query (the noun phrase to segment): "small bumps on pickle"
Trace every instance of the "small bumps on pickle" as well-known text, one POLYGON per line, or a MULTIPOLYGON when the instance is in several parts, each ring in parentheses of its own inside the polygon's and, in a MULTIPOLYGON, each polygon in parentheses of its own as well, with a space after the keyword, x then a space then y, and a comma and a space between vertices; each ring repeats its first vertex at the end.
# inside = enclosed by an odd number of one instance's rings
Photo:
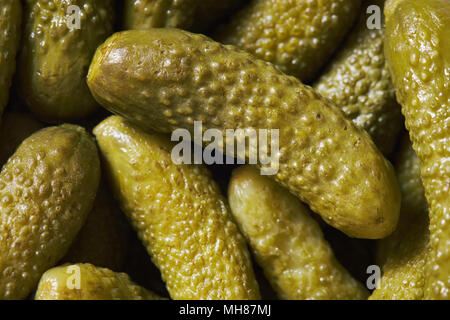
POLYGON ((175 0, 125 0, 125 14, 124 23, 125 29, 134 29, 143 30, 153 28, 178 28, 193 31, 204 31, 212 25, 216 21, 235 9, 248 0, 175 0))
POLYGON ((228 197, 231 209, 236 222, 247 240, 259 265, 263 268, 264 273, 281 299, 300 300, 321 299, 319 300, 366 299, 368 295, 367 290, 346 271, 335 258, 331 248, 324 238, 319 226, 311 216, 311 212, 295 197, 286 190, 268 178, 260 175, 256 168, 249 166, 242 166, 233 172, 228 191, 228 197))
POLYGON ((130 229, 127 222, 114 201, 109 190, 103 181, 100 186, 92 209, 88 216, 84 225, 78 234, 72 245, 62 261, 73 263, 89 263, 98 267, 102 267, 110 269, 114 271, 122 271, 124 266, 130 229))
POLYGON ((377 288, 368 299, 375 300, 423 300, 425 279, 424 273, 425 265, 429 249, 428 210, 420 174, 419 161, 412 147, 408 134, 404 134, 396 161, 396 171, 402 194, 402 202, 400 220, 397 228, 392 235, 380 241, 377 254, 377 263, 382 267, 382 276, 377 288))
POLYGON ((86 117, 96 110, 98 106, 87 88, 85 79, 90 62, 97 46, 108 37, 112 30, 113 14, 110 0, 97 1, 89 0, 71 0, 67 1, 59 0, 27 0, 25 5, 23 45, 20 56, 18 67, 18 86, 23 97, 31 111, 37 115, 41 120, 52 123, 76 120, 86 117), (68 10, 73 4, 81 9, 79 27, 70 18, 77 13, 68 10))
POLYGON ((231 18, 230 24, 220 29, 215 38, 222 43, 235 45, 253 54, 260 59, 273 63, 286 73, 297 77, 304 82, 309 82, 314 79, 318 72, 326 63, 352 26, 359 12, 360 0, 255 0, 235 16, 231 18))
POLYGON ((0 300, 158 300, 162 299, 211 300, 283 299, 290 300, 450 300, 450 0, 0 0, 0 277, 0 300), (171 138, 199 142, 192 151, 170 142, 171 138), (201 159, 208 165, 184 163, 191 154, 196 161, 201 159), (371 294, 365 285, 375 278, 376 287, 371 294), (380 266, 381 274, 368 275, 372 266, 380 266), (227 167, 215 162, 226 159, 227 167), (257 146, 251 137, 256 132, 257 146))
POLYGON ((0 174, 0 299, 21 299, 26 297, 36 286, 42 274, 60 260, 66 253, 92 207, 99 183, 100 173, 98 152, 94 142, 83 128, 72 125, 61 125, 40 130, 24 140, 17 150, 4 166, 0 174))
POLYGON ((330 99, 340 107, 348 119, 352 120, 355 124, 368 132, 377 146, 384 155, 390 155, 397 141, 397 136, 402 126, 401 108, 396 101, 394 89, 384 56, 384 29, 368 29, 367 24, 368 16, 366 10, 369 6, 376 5, 383 9, 384 0, 365 1, 358 25, 353 30, 336 56, 313 87, 323 96, 330 99))
POLYGON ((112 116, 100 123, 94 130, 103 158, 111 187, 122 209, 135 229, 155 264, 159 269, 172 299, 259 299, 260 295, 245 240, 232 220, 229 208, 218 187, 205 167, 197 165, 178 165, 173 162, 171 156, 172 143, 168 137, 156 134, 147 134, 120 117, 112 116))
POLYGON ((53 268, 45 272, 39 282, 35 296, 35 300, 159 300, 162 298, 157 295, 136 284, 130 280, 129 276, 124 273, 117 273, 111 270, 95 266, 91 264, 86 263, 84 264, 67 264, 53 268))
POLYGON ((97 50, 88 74, 88 84, 96 100, 109 111, 122 116, 146 130, 168 133, 178 128, 186 128, 192 132, 194 121, 202 121, 203 129, 214 128, 220 130, 224 137, 226 129, 279 129, 279 169, 276 175, 271 176, 306 203, 328 223, 350 236, 373 239, 387 237, 395 228, 398 220, 400 205, 400 193, 393 168, 375 146, 368 134, 346 119, 338 107, 295 78, 285 75, 272 65, 232 46, 224 46, 204 36, 174 29, 154 29, 145 31, 126 31, 114 34, 97 50))
POLYGON ((450 80, 450 2, 445 0, 396 0, 387 2, 385 7, 386 25, 385 53, 399 103, 401 104, 407 130, 409 131, 413 147, 419 159, 421 174, 429 209, 430 225, 430 253, 427 259, 425 270, 425 299, 450 299, 450 196, 450 161, 450 80))
POLYGON ((8 102, 10 86, 11 86, 12 78, 16 68, 16 54, 19 48, 22 18, 22 9, 21 2, 16 0, 2 0, 0 7, 0 28, 1 32, 0 41, 0 115, 2 114, 4 109, 8 102))

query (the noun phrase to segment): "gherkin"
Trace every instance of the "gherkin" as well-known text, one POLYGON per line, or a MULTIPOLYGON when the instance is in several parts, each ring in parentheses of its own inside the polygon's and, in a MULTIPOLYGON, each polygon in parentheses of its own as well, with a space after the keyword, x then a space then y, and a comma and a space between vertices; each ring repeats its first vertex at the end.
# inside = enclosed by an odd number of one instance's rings
POLYGON ((379 286, 370 297, 371 300, 421 300, 424 296, 424 272, 429 246, 428 213, 426 200, 421 178, 418 158, 413 149, 407 133, 402 140, 396 163, 397 175, 402 193, 402 204, 399 225, 392 235, 380 241, 377 256, 378 263, 381 265, 383 274, 380 280, 379 286))
POLYGON ((260 59, 273 63, 286 73, 297 77, 304 82, 310 82, 331 56, 352 26, 359 12, 360 0, 255 0, 235 16, 231 18, 230 24, 220 29, 217 34, 216 39, 222 43, 235 45, 253 54, 260 59))
POLYGON ((0 43, 0 114, 2 114, 4 109, 8 102, 9 94, 12 78, 16 68, 16 54, 19 48, 22 18, 22 9, 21 2, 17 0, 3 0, 0 4, 0 28, 1 32, 0 43))
POLYGON ((293 300, 318 299, 322 300, 367 299, 368 291, 350 275, 335 258, 331 248, 324 238, 319 226, 311 216, 311 212, 296 198, 286 190, 268 178, 260 175, 256 168, 244 165, 233 172, 228 191, 228 197, 234 218, 247 240, 258 262, 263 269, 265 274, 280 298, 293 300))
MULTIPOLYGON (((230 146, 234 141, 234 137, 226 137, 227 129, 279 130, 279 138, 272 147, 280 147, 269 167, 274 175, 269 175, 306 203, 328 223, 353 237, 370 238, 382 238, 390 234, 396 227, 400 206, 400 193, 392 166, 382 155, 365 132, 346 119, 337 107, 295 78, 285 75, 272 65, 232 46, 224 46, 206 37, 175 29, 152 29, 145 31, 123 31, 112 36, 97 50, 88 75, 88 84, 94 96, 100 104, 112 112, 123 116, 146 130, 168 133, 178 128, 184 128, 193 132, 194 121, 201 121, 205 129, 217 129, 225 139, 224 144, 230 146)), ((261 169, 268 169, 261 162, 261 169)))
POLYGON ((112 31, 113 13, 110 0, 99 1, 87 0, 27 0, 25 3, 23 45, 19 59, 18 70, 19 89, 30 110, 38 116, 41 120, 52 123, 76 120, 86 117, 96 110, 98 106, 87 88, 85 79, 90 62, 97 46, 101 44, 112 31))
POLYGON ((116 273, 106 268, 99 267, 86 263, 84 264, 68 264, 53 268, 44 273, 39 283, 35 296, 35 300, 161 300, 159 296, 132 282, 126 273, 116 273))
POLYGON ((55 264, 64 256, 91 209, 97 191, 100 173, 98 153, 94 142, 83 128, 72 125, 60 125, 62 126, 42 129, 23 141, 19 148, 3 167, 0 176, 0 248, 0 299, 23 299, 34 289, 43 273, 55 264))
POLYGON ((206 168, 196 165, 178 165, 174 163, 171 154, 172 145, 168 137, 155 134, 147 134, 120 117, 112 116, 99 124, 94 130, 99 145, 114 194, 139 236, 155 264, 160 270, 170 295, 174 299, 256 299, 260 297, 258 285, 255 279, 249 253, 244 240, 231 218, 229 207, 206 168))
POLYGON ((386 3, 386 39, 385 52, 399 103, 401 104, 406 123, 415 150, 419 159, 422 179, 429 208, 430 224, 430 253, 426 261, 425 299, 450 299, 450 196, 450 167, 449 163, 450 155, 450 84, 449 80, 450 68, 450 2, 446 0, 397 0, 386 3))
POLYGON ((387 156, 391 153, 397 141, 397 136, 402 126, 401 108, 396 101, 394 89, 384 56, 384 28, 378 29, 369 29, 367 25, 368 16, 366 10, 369 6, 376 5, 382 9, 385 0, 372 0, 364 3, 362 12, 359 22, 329 66, 314 85, 317 92, 335 102, 342 110, 347 118, 351 119, 355 124, 368 132, 380 150, 387 156))

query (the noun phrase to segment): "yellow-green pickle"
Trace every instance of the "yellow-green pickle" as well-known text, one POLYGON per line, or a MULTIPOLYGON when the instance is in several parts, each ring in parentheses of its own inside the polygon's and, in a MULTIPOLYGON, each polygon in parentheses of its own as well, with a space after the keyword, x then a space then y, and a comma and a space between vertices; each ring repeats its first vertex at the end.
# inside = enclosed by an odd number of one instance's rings
MULTIPOLYGON (((106 267, 116 271, 121 269, 125 262, 125 247, 127 246, 128 230, 126 223, 122 217, 122 213, 118 210, 105 185, 103 183, 98 191, 92 210, 89 214, 83 227, 80 231, 63 260, 69 262, 88 262, 97 266, 106 267)), ((3 121, 0 127, 0 165, 3 165, 15 151, 22 141, 35 132, 43 128, 43 124, 35 119, 30 113, 16 112, 8 112, 3 117, 3 121)))
MULTIPOLYGON (((0 0, 0 300, 440 300, 450 300, 450 0, 0 0)), ((271 304, 232 304, 222 310, 189 302, 166 311, 184 317, 214 317, 215 313, 272 316, 271 304)))
POLYGON ((64 125, 57 127, 52 127, 40 130, 26 139, 3 167, 0 176, 0 299, 23 299, 34 289, 42 274, 64 256, 92 207, 98 186, 100 173, 98 153, 94 142, 83 128, 72 125, 64 125))
POLYGON ((119 116, 111 116, 98 125, 94 130, 113 191, 123 210, 132 224, 155 264, 160 270, 172 299, 256 299, 260 297, 258 285, 255 279, 249 254, 244 239, 232 220, 228 205, 205 167, 197 165, 178 165, 173 162, 171 155, 172 145, 168 137, 155 134, 148 135, 119 116))
POLYGON ((355 124, 368 132, 380 150, 387 156, 391 153, 397 141, 397 136, 402 126, 402 120, 400 107, 396 101, 394 89, 384 56, 384 25, 379 29, 375 26, 370 30, 366 23, 370 17, 367 13, 367 9, 374 5, 383 8, 384 0, 372 0, 364 2, 359 22, 347 39, 335 58, 322 74, 318 81, 313 86, 319 94, 330 99, 340 107, 348 119, 352 120, 355 124))
POLYGON ((425 299, 450 299, 450 148, 450 132, 449 128, 450 118, 450 0, 398 0, 386 2, 386 40, 385 53, 396 90, 397 98, 402 107, 406 122, 406 127, 410 134, 414 149, 419 159, 421 175, 429 208, 430 226, 430 252, 427 258, 425 269, 425 299))
POLYGON ((395 228, 398 220, 400 205, 400 192, 392 166, 382 155, 367 134, 345 118, 339 108, 293 77, 286 76, 273 66, 231 46, 224 46, 204 36, 174 29, 154 29, 147 31, 126 31, 114 34, 97 50, 88 74, 88 84, 96 100, 111 112, 121 115, 145 129, 168 133, 180 127, 193 131, 194 121, 201 121, 204 129, 213 128, 218 129, 228 144, 234 143, 235 136, 228 140, 226 129, 279 129, 279 144, 278 160, 271 163, 271 169, 278 167, 277 174, 271 176, 306 203, 328 223, 353 237, 377 239, 389 235, 395 228))
POLYGON ((45 272, 40 280, 35 296, 35 300, 157 300, 161 299, 159 296, 132 282, 126 273, 117 273, 105 268, 98 267, 91 264, 68 264, 53 268, 45 272))
POLYGON ((199 31, 206 30, 215 22, 237 8, 242 3, 244 3, 248 0, 174 0, 125 0, 125 16, 124 23, 125 29, 146 29, 162 27, 171 28, 179 28, 194 31, 199 31))
POLYGON ((259 264, 281 299, 289 299, 307 300, 316 299, 365 299, 368 295, 367 290, 355 280, 349 274, 339 263, 334 256, 330 247, 324 238, 319 226, 311 216, 311 212, 295 197, 286 190, 268 178, 260 175, 256 168, 248 166, 237 168, 233 173, 229 187, 228 196, 231 209, 236 222, 246 238, 259 264))
POLYGON ((17 0, 2 0, 0 4, 0 30, 1 34, 0 39, 0 115, 2 114, 4 109, 8 102, 9 94, 12 78, 16 68, 15 59, 16 61, 16 54, 19 48, 22 17, 22 9, 21 2, 17 0))
POLYGON ((112 31, 113 14, 110 0, 97 1, 91 0, 26 0, 25 4, 23 44, 18 65, 19 88, 30 110, 42 120, 51 123, 81 119, 92 113, 98 106, 92 97, 86 85, 85 79, 91 59, 97 47, 112 31))
POLYGON ((428 215, 427 204, 420 174, 419 161, 413 149, 407 133, 402 140, 396 163, 397 175, 402 193, 402 204, 399 224, 395 232, 390 236, 380 241, 378 250, 377 259, 382 268, 382 276, 377 288, 371 295, 370 300, 422 300, 424 295, 424 270, 428 252, 429 233, 428 226, 428 215))
POLYGON ((303 81, 310 82, 331 56, 352 26, 359 12, 360 0, 254 0, 233 18, 230 23, 218 32, 217 39, 221 42, 235 45, 253 54, 260 59, 273 63, 286 73, 297 77, 303 81))

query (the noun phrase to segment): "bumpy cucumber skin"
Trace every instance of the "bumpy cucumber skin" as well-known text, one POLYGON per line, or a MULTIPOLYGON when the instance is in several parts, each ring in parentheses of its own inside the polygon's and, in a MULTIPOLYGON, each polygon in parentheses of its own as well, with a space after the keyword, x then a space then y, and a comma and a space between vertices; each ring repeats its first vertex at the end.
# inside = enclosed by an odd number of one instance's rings
POLYGON ((399 102, 406 120, 406 127, 410 133, 414 148, 420 160, 421 174, 430 213, 430 241, 431 251, 427 260, 426 271, 425 299, 450 299, 450 196, 450 166, 448 160, 450 156, 450 134, 448 130, 450 121, 450 84, 449 80, 450 68, 450 2, 442 0, 411 0, 409 1, 395 1, 386 3, 386 41, 385 52, 393 80, 399 102))
POLYGON ((78 234, 72 245, 62 261, 73 263, 89 263, 99 267, 103 267, 116 271, 121 271, 124 266, 129 235, 129 230, 123 214, 117 208, 105 183, 103 181, 100 185, 92 210, 89 214, 84 225, 78 234))
POLYGON ((52 123, 76 120, 86 117, 97 109, 98 105, 92 97, 86 85, 86 76, 89 65, 96 48, 112 31, 112 9, 110 0, 101 1, 85 0, 72 0, 68 1, 58 0, 49 1, 45 0, 26 0, 24 39, 18 66, 19 88, 30 110, 38 116, 41 120, 52 123), (70 13, 68 9, 70 5, 78 5, 82 12, 80 23, 80 29, 69 29, 67 23, 70 13))
POLYGON ((376 258, 382 269, 383 274, 378 288, 371 295, 370 300, 423 300, 425 283, 424 274, 425 265, 429 249, 429 224, 427 204, 420 174, 419 162, 410 141, 407 133, 402 140, 399 154, 396 160, 397 175, 402 193, 402 204, 399 225, 392 235, 380 241, 376 258))
POLYGON ((91 209, 98 187, 100 171, 98 154, 95 144, 85 130, 80 127, 71 125, 64 125, 40 130, 25 140, 4 166, 0 175, 0 237, 0 299, 24 299, 36 285, 42 274, 64 256, 91 209))
POLYGON ((100 123, 94 130, 105 164, 113 191, 122 208, 143 242, 154 263, 160 270, 172 299, 256 299, 260 298, 258 285, 255 279, 249 253, 244 239, 232 220, 228 205, 205 167, 192 165, 175 165, 171 158, 172 145, 168 137, 147 134, 120 117, 113 116, 100 123))
POLYGON ((396 101, 394 89, 384 56, 384 29, 368 29, 366 8, 372 5, 377 5, 382 8, 385 0, 372 0, 364 3, 362 13, 358 24, 332 62, 314 85, 318 93, 330 99, 340 107, 348 119, 352 120, 356 125, 366 130, 384 155, 390 155, 397 141, 397 137, 402 125, 401 109, 396 101))
POLYGON ((338 108, 293 77, 286 76, 273 66, 231 46, 224 46, 201 35, 194 35, 185 31, 172 29, 155 29, 147 31, 126 31, 113 35, 96 52, 88 76, 88 84, 96 100, 110 111, 123 116, 145 129, 168 133, 181 126, 192 131, 194 120, 203 121, 203 128, 217 128, 225 134, 226 129, 246 128, 263 129, 279 129, 280 165, 277 175, 272 176, 305 202, 328 223, 353 237, 370 238, 381 238, 390 234, 396 227, 400 205, 400 192, 392 166, 380 153, 367 134, 345 118, 338 108))
POLYGON ((16 68, 16 54, 18 50, 20 41, 22 16, 22 9, 21 2, 16 0, 3 0, 0 7, 0 28, 1 32, 0 43, 0 113, 1 115, 8 102, 9 94, 12 78, 16 68))
POLYGON ((253 54, 260 59, 273 63, 286 73, 297 77, 305 83, 313 80, 317 73, 326 63, 352 26, 359 12, 360 0, 256 0, 251 3, 235 16, 229 25, 220 30, 217 35, 217 40, 223 43, 235 45, 253 54))
POLYGON ((238 7, 242 0, 223 0, 221 1, 213 0, 125 0, 125 15, 124 24, 126 29, 133 29, 144 30, 152 28, 179 28, 194 31, 204 31, 225 14, 238 7))
POLYGON ((0 126, 0 167, 4 165, 7 161, 14 153, 19 145, 27 138, 37 131, 43 128, 44 124, 35 119, 30 113, 8 112, 3 115, 2 123, 0 126))
POLYGON ((228 191, 228 197, 231 209, 236 222, 246 238, 259 265, 263 268, 265 275, 281 299, 297 300, 364 299, 368 298, 368 292, 364 287, 351 277, 335 258, 331 248, 324 238, 321 229, 315 220, 310 216, 311 212, 295 197, 286 190, 268 178, 260 175, 256 168, 244 165, 233 172, 228 191))
POLYGON ((161 298, 157 295, 136 284, 130 280, 129 276, 124 273, 117 273, 111 270, 84 263, 86 264, 68 264, 53 268, 44 273, 39 283, 35 296, 35 300, 160 300, 161 298), (75 273, 74 269, 78 267, 80 279, 80 289, 71 287, 74 284, 71 278, 79 275, 75 273), (69 288, 68 284, 72 285, 69 288))

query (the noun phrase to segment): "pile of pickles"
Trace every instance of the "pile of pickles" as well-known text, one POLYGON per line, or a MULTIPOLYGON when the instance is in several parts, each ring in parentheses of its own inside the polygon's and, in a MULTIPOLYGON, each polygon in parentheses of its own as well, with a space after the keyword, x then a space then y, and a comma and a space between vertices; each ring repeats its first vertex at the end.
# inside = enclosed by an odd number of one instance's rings
MULTIPOLYGON (((0 299, 73 300, 149 300, 168 299, 211 300, 276 299, 303 300, 423 300, 450 300, 450 0, 100 0, 1 0, 0 5, 0 204, 0 299), (229 130, 279 130, 276 173, 263 175, 263 164, 249 161, 249 148, 240 166, 174 162, 172 132, 183 129, 195 136, 195 123, 224 134, 229 130), (373 278, 366 270, 378 270, 373 278)), ((204 135, 203 148, 209 145, 204 135)))

